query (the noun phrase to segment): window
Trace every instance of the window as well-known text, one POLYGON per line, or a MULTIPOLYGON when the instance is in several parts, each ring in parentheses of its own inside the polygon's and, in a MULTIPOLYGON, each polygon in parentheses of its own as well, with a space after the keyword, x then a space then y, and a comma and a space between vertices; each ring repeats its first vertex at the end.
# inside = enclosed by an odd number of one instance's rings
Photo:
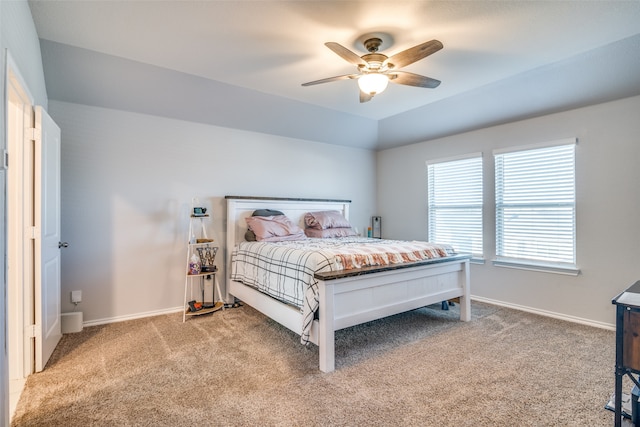
POLYGON ((428 213, 428 241, 451 244, 457 252, 471 253, 476 258, 482 258, 483 248, 482 213, 483 182, 482 177, 482 159, 481 154, 474 154, 463 158, 451 159, 427 163, 428 213))
POLYGON ((510 260, 514 264, 528 264, 532 267, 546 265, 552 268, 571 270, 576 274, 575 237, 575 139, 571 139, 538 146, 533 148, 507 152, 499 151, 494 152, 495 160, 496 224, 496 254, 498 258, 496 265, 508 265, 510 260))

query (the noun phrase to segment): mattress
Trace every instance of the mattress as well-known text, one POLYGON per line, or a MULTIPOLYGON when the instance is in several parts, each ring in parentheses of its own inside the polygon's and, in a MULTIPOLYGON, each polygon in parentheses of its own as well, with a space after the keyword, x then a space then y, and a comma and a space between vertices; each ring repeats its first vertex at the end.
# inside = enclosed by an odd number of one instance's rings
POLYGON ((231 257, 231 279, 253 287, 283 302, 297 307, 303 315, 303 323, 301 341, 304 345, 308 342, 311 325, 318 306, 318 280, 314 277, 318 273, 349 270, 367 267, 380 266, 414 262, 456 255, 452 246, 419 241, 386 240, 356 237, 320 239, 312 238, 292 241, 274 242, 242 242, 234 248, 231 257))

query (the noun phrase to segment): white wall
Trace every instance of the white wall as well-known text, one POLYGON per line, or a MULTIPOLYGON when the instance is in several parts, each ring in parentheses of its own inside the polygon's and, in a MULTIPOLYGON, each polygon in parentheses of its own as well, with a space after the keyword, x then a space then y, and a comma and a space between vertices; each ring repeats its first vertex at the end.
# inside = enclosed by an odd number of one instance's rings
POLYGON ((615 311, 610 299, 640 278, 640 216, 640 166, 640 96, 495 127, 379 152, 377 158, 378 211, 383 217, 384 237, 425 239, 427 235, 426 206, 426 160, 442 158, 473 152, 482 152, 484 160, 484 243, 486 264, 471 267, 471 290, 475 296, 521 307, 604 325, 614 325, 615 311), (556 140, 569 137, 578 137, 576 154, 577 228, 577 263, 582 273, 576 277, 540 272, 494 267, 491 262, 495 255, 494 163, 492 149, 556 140))
MULTIPOLYGON (((62 253, 62 312, 71 311, 70 292, 77 289, 83 291, 83 301, 77 309, 83 311, 85 323, 93 324, 174 309, 182 306, 189 213, 192 197, 198 197, 202 203, 213 209, 213 219, 208 228, 209 237, 214 237, 223 251, 225 238, 225 195, 352 199, 351 218, 354 226, 363 227, 375 213, 375 152, 349 148, 120 111, 60 102, 51 100, 50 113, 62 130, 62 238, 71 245, 62 253)), ((222 252, 216 257, 218 269, 224 269, 224 256, 222 252)))
POLYGON ((17 0, 15 1, 3 1, 1 21, 2 47, 7 49, 17 65, 22 76, 36 104, 42 106, 47 109, 48 100, 38 37, 27 0, 17 0))
MULTIPOLYGON (((0 107, 0 149, 6 149, 5 108, 7 103, 5 89, 6 51, 8 51, 17 67, 36 102, 46 108, 47 100, 42 63, 38 38, 28 4, 25 0, 19 1, 0 1, 0 97, 2 101, 0 107)), ((0 170, 0 210, 3 220, 0 229, 0 245, 2 253, 0 257, 0 269, 3 273, 0 277, 0 283, 2 290, 0 294, 0 340, 3 344, 0 354, 0 425, 9 425, 9 402, 7 352, 7 335, 6 328, 7 314, 5 297, 7 291, 5 263, 6 255, 6 174, 5 170, 0 170)))

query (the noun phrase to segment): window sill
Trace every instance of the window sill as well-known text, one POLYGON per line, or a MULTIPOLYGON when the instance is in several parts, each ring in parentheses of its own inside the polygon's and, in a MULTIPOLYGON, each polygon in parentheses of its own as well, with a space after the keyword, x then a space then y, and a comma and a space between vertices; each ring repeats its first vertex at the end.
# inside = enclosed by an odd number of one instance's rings
POLYGON ((580 270, 575 265, 537 262, 526 260, 502 259, 494 259, 492 262, 494 266, 534 271, 574 276, 578 276, 580 274, 580 270))

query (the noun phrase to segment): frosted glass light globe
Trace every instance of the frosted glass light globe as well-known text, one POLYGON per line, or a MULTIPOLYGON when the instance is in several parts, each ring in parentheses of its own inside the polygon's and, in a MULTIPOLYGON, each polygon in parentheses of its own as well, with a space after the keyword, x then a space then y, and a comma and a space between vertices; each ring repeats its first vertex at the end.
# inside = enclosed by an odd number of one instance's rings
POLYGON ((364 75, 358 79, 358 84, 362 92, 372 95, 378 94, 384 91, 388 84, 389 80, 387 76, 383 74, 375 73, 370 73, 364 75))

